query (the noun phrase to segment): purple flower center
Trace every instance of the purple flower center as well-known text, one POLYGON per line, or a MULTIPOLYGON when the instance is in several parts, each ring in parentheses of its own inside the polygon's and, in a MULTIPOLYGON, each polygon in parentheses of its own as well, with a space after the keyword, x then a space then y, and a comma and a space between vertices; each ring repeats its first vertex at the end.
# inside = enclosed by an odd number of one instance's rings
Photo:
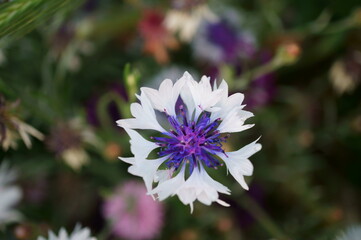
POLYGON ((217 128, 222 120, 218 119, 211 122, 210 113, 206 112, 202 113, 197 121, 190 121, 184 111, 183 104, 179 107, 180 113, 177 117, 167 115, 168 121, 172 128, 169 132, 163 132, 161 137, 152 137, 151 139, 155 140, 156 144, 161 147, 158 153, 159 157, 168 156, 170 157, 165 163, 168 168, 174 168, 176 171, 183 162, 189 163, 189 170, 192 174, 193 169, 203 162, 207 167, 216 168, 220 165, 222 165, 216 155, 218 153, 225 153, 222 147, 222 142, 225 142, 229 135, 222 137, 217 128))

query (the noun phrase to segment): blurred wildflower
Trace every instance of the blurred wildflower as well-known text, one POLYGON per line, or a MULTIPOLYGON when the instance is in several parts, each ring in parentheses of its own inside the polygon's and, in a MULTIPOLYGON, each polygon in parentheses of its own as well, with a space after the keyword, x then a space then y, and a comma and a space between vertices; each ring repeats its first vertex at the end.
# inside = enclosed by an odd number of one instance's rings
POLYGON ((52 128, 49 136, 47 140, 47 145, 49 149, 55 153, 60 157, 71 167, 75 170, 78 170, 89 161, 89 156, 84 147, 88 145, 97 147, 102 146, 99 139, 95 135, 91 128, 85 125, 80 118, 75 118, 67 122, 61 122, 57 124, 52 128))
POLYGON ((199 233, 194 229, 186 229, 181 232, 180 231, 179 238, 181 240, 195 240, 200 239, 199 237, 199 233))
POLYGON ((17 239, 22 240, 26 240, 31 239, 32 233, 33 231, 32 226, 26 223, 22 223, 24 224, 19 224, 14 230, 14 234, 17 239))
POLYGON ((57 237, 53 232, 49 231, 48 236, 48 238, 40 237, 39 236, 37 240, 96 240, 96 238, 95 237, 91 237, 91 233, 89 229, 87 228, 82 228, 78 225, 77 225, 72 233, 69 235, 64 228, 60 229, 59 234, 57 237))
POLYGON ((18 221, 21 217, 20 213, 13 208, 20 200, 22 196, 21 189, 17 186, 13 185, 13 183, 16 179, 17 175, 15 171, 10 169, 7 163, 3 162, 0 166, 0 226, 11 222, 18 221))
POLYGON ((51 55, 54 60, 59 62, 60 65, 68 71, 75 72, 79 70, 81 66, 81 55, 91 55, 95 49, 93 43, 87 39, 92 30, 93 23, 91 18, 84 18, 80 21, 66 22, 59 27, 50 38, 50 43, 51 47, 50 51, 51 55))
POLYGON ((218 219, 217 223, 217 227, 218 231, 223 232, 229 232, 232 228, 234 224, 232 219, 229 217, 222 217, 218 219))
POLYGON ((328 222, 332 223, 339 222, 344 219, 345 215, 344 217, 345 214, 342 208, 336 207, 334 207, 329 210, 328 219, 327 217, 328 222))
POLYGON ((20 102, 18 101, 11 103, 7 103, 2 95, 0 93, 0 143, 2 147, 5 151, 11 148, 17 148, 17 139, 21 138, 25 144, 27 148, 31 148, 32 144, 30 138, 32 136, 40 140, 44 140, 44 135, 40 132, 31 126, 22 121, 14 114, 14 110, 16 109, 20 102))
POLYGON ((231 23, 225 19, 215 22, 207 22, 203 23, 195 37, 193 46, 196 57, 215 64, 224 62, 229 63, 235 63, 237 59, 251 58, 255 53, 255 42, 251 34, 244 31, 237 30, 235 26, 231 25, 231 23))
POLYGON ((211 22, 217 21, 217 16, 209 9, 208 5, 203 2, 205 1, 196 1, 183 0, 179 1, 174 1, 174 8, 168 11, 164 22, 167 29, 174 33, 178 33, 181 40, 186 42, 190 42, 198 29, 202 21, 205 20, 211 22))
POLYGON ((105 145, 104 154, 105 158, 111 161, 115 160, 120 154, 121 156, 122 150, 122 149, 120 145, 114 142, 110 142, 105 145))
POLYGON ((164 17, 162 13, 158 11, 154 10, 148 10, 143 13, 143 16, 139 23, 139 31, 144 40, 144 51, 148 53, 153 55, 157 61, 159 63, 163 64, 168 62, 169 60, 167 49, 176 49, 178 46, 178 42, 168 31, 163 25, 164 17))
POLYGON ((126 239, 133 240, 138 240, 153 239, 158 236, 163 225, 163 217, 164 213, 163 206, 158 202, 154 201, 151 197, 146 195, 147 192, 145 186, 135 181, 128 181, 121 185, 105 202, 103 210, 104 216, 111 222, 113 231, 116 236, 126 239))
POLYGON ((238 92, 228 97, 228 86, 224 79, 220 85, 214 84, 213 91, 210 82, 210 78, 203 76, 200 82, 196 82, 189 73, 185 72, 183 76, 174 85, 170 79, 164 80, 160 86, 159 90, 143 87, 139 97, 140 103, 132 103, 131 112, 134 118, 118 120, 117 124, 125 129, 130 136, 131 150, 135 157, 119 158, 132 165, 127 170, 132 174, 143 178, 149 194, 157 196, 160 201, 176 194, 184 204, 189 204, 192 212, 194 201, 198 200, 204 204, 209 205, 213 202, 217 202, 222 205, 229 206, 228 204, 219 199, 218 192, 230 195, 230 190, 226 187, 213 179, 206 173, 205 166, 216 169, 224 163, 231 174, 245 190, 249 188, 243 177, 253 174, 253 164, 247 159, 262 148, 257 140, 234 152, 225 152, 222 145, 230 135, 226 133, 240 132, 254 126, 250 124, 244 125, 245 120, 253 116, 252 112, 244 111, 242 103, 244 95, 238 92), (147 129, 159 131, 162 137, 151 137, 149 142, 133 129, 147 129), (162 113, 168 124, 162 124, 168 131, 157 121, 155 110, 162 113), (151 160, 146 158, 154 149, 158 149, 159 158, 151 160), (184 102, 176 108, 176 101, 184 102), (153 190, 153 182, 159 182, 153 190))
POLYGON ((299 44, 295 42, 285 42, 279 46, 276 52, 274 59, 270 62, 273 66, 274 68, 281 67, 283 66, 292 64, 296 62, 299 58, 301 54, 301 48, 299 44))
MULTIPOLYGON (((276 94, 276 80, 274 72, 268 72, 258 76, 253 79, 247 88, 246 94, 247 98, 245 99, 246 109, 255 109, 263 106, 270 103, 269 102, 273 99, 276 94)), ((264 50, 259 50, 259 53, 256 54, 254 60, 260 67, 268 65, 272 60, 272 55, 268 51, 264 50)), ((242 77, 242 72, 241 75, 242 77)))
POLYGON ((298 133, 297 140, 300 146, 307 148, 307 147, 311 146, 314 141, 314 134, 309 130, 302 130, 299 134, 298 133))
POLYGON ((361 236, 361 226, 352 226, 350 227, 349 227, 344 231, 338 235, 335 239, 336 240, 359 240, 361 236))
POLYGON ((332 66, 330 72, 330 77, 334 88, 338 94, 342 94, 346 92, 350 92, 354 90, 356 86, 360 83, 361 79, 361 51, 354 50, 348 53, 341 59, 337 60, 332 66))
POLYGON ((248 97, 245 102, 247 104, 246 108, 249 109, 253 109, 264 106, 264 105, 269 104, 269 103, 274 97, 276 93, 276 90, 275 77, 274 73, 269 73, 259 77, 252 81, 246 93, 248 97))

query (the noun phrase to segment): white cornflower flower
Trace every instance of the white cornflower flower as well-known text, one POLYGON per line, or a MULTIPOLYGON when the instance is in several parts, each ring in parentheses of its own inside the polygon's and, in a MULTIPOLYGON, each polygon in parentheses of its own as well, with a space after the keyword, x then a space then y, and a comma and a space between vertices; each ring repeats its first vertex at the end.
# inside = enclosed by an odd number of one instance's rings
POLYGON ((337 236, 335 240, 359 240, 361 237, 361 226, 351 226, 353 227, 348 227, 347 229, 337 236))
POLYGON ((21 189, 18 187, 11 184, 16 178, 16 171, 9 169, 7 162, 0 165, 0 226, 9 223, 19 220, 21 217, 20 213, 13 208, 20 200, 22 195, 21 189))
POLYGON ((230 190, 225 186, 211 178, 205 168, 216 168, 222 166, 224 162, 228 170, 244 189, 249 189, 243 176, 250 176, 253 172, 253 164, 247 159, 262 148, 257 140, 234 152, 225 152, 222 145, 227 139, 230 133, 243 131, 254 126, 243 123, 254 114, 243 109, 243 94, 238 93, 228 96, 228 86, 224 79, 218 87, 216 83, 212 89, 209 77, 203 76, 200 82, 196 82, 189 73, 185 72, 181 78, 174 83, 169 78, 163 81, 158 90, 143 87, 139 97, 140 103, 132 103, 131 112, 134 118, 117 120, 117 124, 125 129, 130 137, 131 151, 135 157, 119 158, 131 165, 128 170, 131 174, 142 177, 144 181, 149 194, 157 196, 160 201, 176 194, 182 202, 193 209, 193 202, 197 200, 207 205, 216 202, 227 207, 228 204, 220 200, 218 193, 230 194, 230 190), (145 129, 158 131, 159 136, 151 137, 147 140, 134 129, 145 129), (157 148, 158 159, 149 159, 150 153, 157 148), (153 188, 154 183, 158 184, 153 188))
POLYGON ((89 229, 90 228, 81 228, 80 225, 77 225, 72 233, 69 235, 64 228, 60 229, 59 234, 57 237, 53 232, 49 231, 48 236, 48 238, 40 237, 39 236, 37 240, 96 240, 96 238, 95 237, 91 237, 91 233, 89 229))

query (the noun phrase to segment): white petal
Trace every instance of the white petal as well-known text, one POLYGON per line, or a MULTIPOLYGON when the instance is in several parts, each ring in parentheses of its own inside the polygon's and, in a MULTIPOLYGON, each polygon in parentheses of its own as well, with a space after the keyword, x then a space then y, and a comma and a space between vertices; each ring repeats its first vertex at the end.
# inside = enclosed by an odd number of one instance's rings
POLYGON ((235 108, 228 113, 227 116, 222 119, 222 121, 218 128, 218 130, 222 133, 238 132, 243 131, 250 128, 254 126, 254 124, 252 124, 244 125, 244 122, 249 118, 253 116, 253 113, 246 111, 242 110, 239 106, 238 108, 235 108))
MULTIPOLYGON (((212 107, 213 107, 221 100, 223 93, 223 89, 220 89, 212 91, 212 88, 210 82, 210 78, 205 76, 202 77, 199 83, 193 80, 189 73, 185 73, 185 77, 190 80, 187 80, 183 89, 181 93, 181 97, 186 104, 189 112, 192 113, 195 109, 195 119, 197 119, 202 111, 212 111, 212 107)), ((191 115, 189 113, 189 118, 191 115)))
POLYGON ((12 187, 1 187, 0 190, 1 195, 0 202, 0 209, 8 209, 18 203, 22 195, 20 188, 10 186, 12 187))
POLYGON ((191 92, 189 85, 198 84, 188 72, 185 72, 181 79, 185 83, 180 93, 181 97, 187 108, 188 112, 188 117, 190 120, 192 116, 196 106, 192 95, 191 92))
MULTIPOLYGON (((220 100, 216 106, 220 108, 220 111, 219 111, 212 113, 211 117, 211 121, 212 121, 218 118, 224 119, 227 115, 230 112, 235 108, 242 109, 241 105, 244 99, 244 95, 241 93, 235 93, 228 97, 228 87, 227 83, 223 80, 220 85, 218 89, 222 89, 223 93, 220 100)), ((213 89, 217 89, 216 85, 213 89)))
POLYGON ((157 159, 153 160, 149 160, 144 158, 135 158, 135 164, 131 166, 128 168, 128 172, 136 176, 138 176, 142 177, 145 183, 148 192, 151 191, 154 178, 159 167, 167 158, 167 157, 157 159))
POLYGON ((251 176, 253 173, 253 167, 252 163, 248 160, 248 158, 261 149, 261 145, 257 143, 258 139, 257 140, 236 151, 232 152, 227 152, 228 157, 223 156, 223 154, 222 154, 217 155, 222 158, 225 163, 227 168, 231 174, 244 189, 248 190, 248 186, 246 182, 245 181, 244 176, 251 176))
POLYGON ((161 183, 171 178, 174 172, 174 170, 172 169, 167 169, 165 170, 159 170, 157 171, 155 176, 154 181, 157 182, 161 183))
POLYGON ((68 239, 68 235, 65 229, 63 228, 62 228, 59 233, 59 240, 67 240, 68 239))
POLYGON ((133 157, 129 157, 127 158, 123 157, 119 157, 119 159, 129 164, 135 164, 135 158, 133 157))
POLYGON ((162 112, 166 111, 167 113, 168 114, 172 116, 176 116, 175 107, 178 98, 182 87, 183 87, 185 81, 181 79, 176 82, 173 87, 173 82, 169 79, 165 79, 161 84, 159 88, 159 90, 157 90, 150 88, 145 87, 141 88, 141 91, 145 93, 148 97, 154 108, 162 112))
POLYGON ((143 138, 139 133, 134 130, 124 128, 130 137, 131 151, 136 157, 145 158, 147 158, 151 151, 152 151, 159 146, 153 142, 151 142, 143 138))
POLYGON ((209 206, 213 202, 218 202, 219 198, 218 192, 229 194, 229 190, 228 188, 212 179, 207 173, 201 165, 201 168, 195 168, 192 173, 190 177, 177 189, 177 194, 179 198, 184 204, 193 206, 192 205, 195 200, 198 200, 204 204, 209 206))
POLYGON ((125 128, 132 129, 147 129, 156 130, 161 132, 165 132, 164 128, 158 123, 154 110, 149 100, 144 92, 142 92, 140 96, 140 100, 141 104, 137 103, 132 103, 131 106, 131 112, 134 118, 126 119, 122 119, 117 121, 118 126, 125 128))
POLYGON ((218 199, 216 202, 221 205, 225 207, 230 207, 230 204, 227 203, 222 200, 218 199))
POLYGON ((184 164, 183 166, 178 174, 174 177, 159 183, 158 186, 148 193, 151 194, 157 194, 159 200, 161 201, 167 198, 176 194, 178 187, 182 185, 185 182, 184 177, 184 173, 185 169, 184 164))
POLYGON ((75 240, 85 240, 89 239, 90 235, 90 230, 86 228, 78 231, 74 231, 72 234, 71 238, 75 240))
POLYGON ((248 158, 252 156, 254 154, 262 149, 262 145, 256 142, 261 138, 258 138, 258 139, 251 143, 236 151, 231 152, 227 152, 227 155, 230 156, 234 157, 238 156, 242 158, 248 158))

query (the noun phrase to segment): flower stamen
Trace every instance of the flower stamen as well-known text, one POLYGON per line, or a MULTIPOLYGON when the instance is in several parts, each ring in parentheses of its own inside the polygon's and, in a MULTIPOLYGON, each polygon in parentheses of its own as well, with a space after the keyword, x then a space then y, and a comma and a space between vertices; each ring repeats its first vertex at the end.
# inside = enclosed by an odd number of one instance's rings
POLYGON ((216 130, 222 120, 218 118, 211 122, 210 113, 206 112, 201 114, 197 121, 190 121, 188 118, 183 105, 179 105, 179 113, 176 117, 171 116, 166 113, 167 119, 172 128, 167 132, 162 133, 163 137, 151 137, 160 148, 158 155, 163 157, 169 155, 168 159, 165 163, 168 168, 174 168, 175 172, 182 164, 182 163, 189 164, 189 170, 191 174, 193 170, 199 164, 203 164, 211 168, 217 169, 217 166, 223 166, 215 155, 218 153, 225 153, 222 147, 222 143, 226 142, 229 136, 229 134, 225 136, 221 136, 220 132, 216 130))

